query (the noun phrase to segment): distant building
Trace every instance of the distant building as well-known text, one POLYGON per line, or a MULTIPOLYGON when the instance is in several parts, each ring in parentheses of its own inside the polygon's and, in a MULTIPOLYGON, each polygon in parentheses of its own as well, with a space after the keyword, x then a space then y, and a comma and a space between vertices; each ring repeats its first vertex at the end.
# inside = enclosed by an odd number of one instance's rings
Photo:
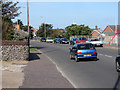
POLYGON ((109 35, 110 36, 114 35, 114 33, 118 32, 115 30, 120 29, 120 25, 108 25, 104 30, 102 33, 105 35, 109 35))
POLYGON ((20 29, 20 25, 16 25, 15 23, 14 27, 18 30, 20 29))
POLYGON ((37 33, 38 29, 32 28, 33 32, 33 37, 36 37, 37 35, 37 33))
POLYGON ((101 29, 97 27, 97 26, 96 24, 95 29, 91 29, 94 31, 91 33, 92 37, 98 38, 96 37, 99 37, 101 34, 101 29))
POLYGON ((102 33, 103 33, 105 37, 104 41, 107 45, 108 43, 113 44, 111 43, 117 44, 118 42, 118 35, 116 35, 117 30, 120 29, 120 25, 108 25, 104 30, 102 33))

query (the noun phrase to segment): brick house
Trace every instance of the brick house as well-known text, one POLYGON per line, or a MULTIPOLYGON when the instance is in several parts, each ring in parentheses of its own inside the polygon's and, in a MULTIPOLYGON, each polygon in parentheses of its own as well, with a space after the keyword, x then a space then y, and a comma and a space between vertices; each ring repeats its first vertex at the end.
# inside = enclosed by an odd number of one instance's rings
POLYGON ((96 29, 92 29, 93 31, 91 34, 93 38, 96 38, 100 36, 101 34, 101 32, 100 27, 99 29, 96 25, 95 28, 96 29))
POLYGON ((98 37, 101 33, 101 31, 99 30, 93 30, 92 34, 91 32, 92 36, 93 37, 98 37))

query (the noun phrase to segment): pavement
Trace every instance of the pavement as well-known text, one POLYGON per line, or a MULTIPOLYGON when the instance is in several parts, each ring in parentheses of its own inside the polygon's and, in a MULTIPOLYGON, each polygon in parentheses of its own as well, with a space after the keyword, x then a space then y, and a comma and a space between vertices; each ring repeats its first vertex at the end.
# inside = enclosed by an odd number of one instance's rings
POLYGON ((1 74, 0 72, 2 79, 1 78, 2 81, 0 83, 2 82, 2 88, 5 88, 3 89, 7 88, 6 89, 11 88, 19 88, 19 86, 21 86, 24 79, 24 75, 23 70, 27 63, 27 61, 2 61, 2 65, 0 69, 1 70, 1 74))
POLYGON ((96 48, 98 53, 98 61, 93 61, 88 59, 86 60, 84 59, 79 62, 75 62, 74 60, 70 60, 69 49, 70 45, 64 44, 59 44, 47 43, 36 41, 31 41, 31 46, 34 47, 38 48, 41 51, 48 57, 56 64, 58 69, 71 84, 76 88, 109 88, 120 87, 120 74, 116 72, 115 67, 115 57, 117 56, 118 52, 118 50, 113 49, 109 48, 105 48, 99 47, 96 48))
POLYGON ((28 63, 26 68, 24 70, 25 78, 24 76, 24 81, 21 87, 20 85, 20 88, 74 88, 70 82, 57 70, 57 66, 52 62, 51 62, 49 58, 41 52, 36 51, 32 51, 30 55, 30 59, 29 63, 28 63))

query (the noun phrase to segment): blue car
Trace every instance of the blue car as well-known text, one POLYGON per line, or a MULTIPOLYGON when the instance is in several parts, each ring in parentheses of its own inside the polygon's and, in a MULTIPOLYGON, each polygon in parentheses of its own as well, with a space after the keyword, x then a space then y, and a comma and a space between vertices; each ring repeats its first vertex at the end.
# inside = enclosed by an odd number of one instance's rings
POLYGON ((77 38, 72 38, 70 41, 70 45, 74 45, 76 42, 77 38))
POLYGON ((71 48, 70 49, 70 57, 71 59, 75 59, 77 63, 79 61, 81 60, 79 59, 86 58, 91 58, 95 60, 97 60, 97 52, 93 44, 91 43, 77 43, 71 48))
POLYGON ((59 43, 60 39, 61 38, 55 38, 54 41, 54 43, 59 43))

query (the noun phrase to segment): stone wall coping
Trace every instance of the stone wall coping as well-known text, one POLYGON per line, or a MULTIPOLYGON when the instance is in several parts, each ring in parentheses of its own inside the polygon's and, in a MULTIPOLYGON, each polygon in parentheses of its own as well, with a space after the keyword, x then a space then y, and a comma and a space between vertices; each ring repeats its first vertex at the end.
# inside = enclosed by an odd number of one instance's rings
POLYGON ((2 40, 2 46, 11 45, 21 45, 26 46, 24 45, 29 45, 28 42, 29 41, 12 41, 6 40, 2 40))

